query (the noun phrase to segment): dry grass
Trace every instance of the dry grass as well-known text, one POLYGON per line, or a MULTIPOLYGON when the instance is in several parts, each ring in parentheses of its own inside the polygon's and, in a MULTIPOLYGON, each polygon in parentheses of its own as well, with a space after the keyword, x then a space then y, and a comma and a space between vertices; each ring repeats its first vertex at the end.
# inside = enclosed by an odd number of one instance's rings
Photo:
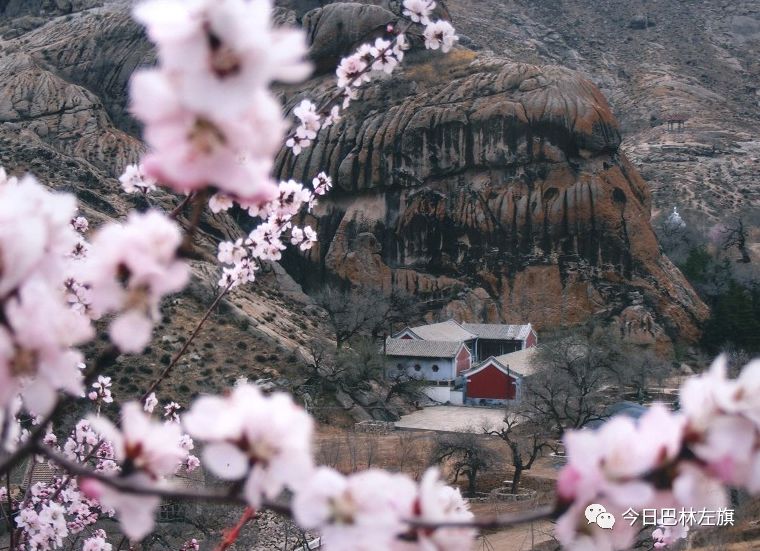
POLYGON ((410 65, 405 69, 405 76, 409 79, 424 84, 439 83, 448 81, 466 76, 471 72, 470 65, 477 58, 477 54, 470 50, 462 48, 456 48, 445 55, 442 55, 438 52, 433 52, 428 59, 423 62, 410 65))

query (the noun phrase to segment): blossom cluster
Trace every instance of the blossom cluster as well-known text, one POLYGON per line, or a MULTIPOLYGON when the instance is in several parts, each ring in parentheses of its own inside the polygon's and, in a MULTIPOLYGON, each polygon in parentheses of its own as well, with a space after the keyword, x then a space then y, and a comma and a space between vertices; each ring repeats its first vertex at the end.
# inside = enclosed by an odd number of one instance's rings
POLYGON ((431 528, 427 526, 416 527, 409 522, 439 523, 471 521, 473 516, 459 491, 441 483, 436 469, 428 470, 418 485, 405 475, 376 470, 370 470, 345 476, 330 468, 322 467, 316 471, 303 488, 294 495, 293 508, 296 521, 304 528, 320 530, 325 548, 331 551, 360 551, 374 549, 386 549, 396 551, 434 549, 438 551, 466 550, 471 548, 475 533, 472 528, 431 528))
MULTIPOLYGON (((569 460, 559 476, 557 490, 559 499, 565 510, 557 525, 557 536, 567 549, 627 549, 633 543, 637 529, 629 523, 617 522, 612 530, 600 530, 587 522, 584 513, 587 506, 598 503, 619 518, 630 508, 694 508, 721 509, 727 506, 727 486, 743 489, 752 494, 760 493, 760 404, 757 399, 760 388, 760 361, 750 362, 735 381, 726 377, 726 358, 722 356, 714 362, 709 372, 689 380, 682 386, 680 394, 681 411, 672 412, 660 405, 653 406, 637 421, 624 417, 613 418, 595 432, 585 430, 568 433, 565 442, 569 460)), ((685 535, 685 531, 670 527, 656 530, 654 536, 659 548, 685 535)))
POLYGON ((145 195, 156 190, 156 180, 147 175, 142 165, 132 164, 127 166, 122 174, 119 178, 122 188, 127 194, 135 194, 139 193, 145 195))
MULTIPOLYGON (((342 110, 346 109, 352 101, 358 99, 358 90, 378 75, 390 75, 398 67, 410 45, 404 33, 398 31, 392 24, 386 30, 386 37, 377 37, 373 43, 362 44, 350 55, 341 59, 336 70, 337 86, 341 93, 336 99, 342 99, 341 105, 333 104, 333 99, 320 109, 308 100, 304 100, 293 109, 292 113, 299 122, 294 131, 290 133, 285 145, 297 156, 302 150, 310 146, 320 129, 329 127, 340 120, 342 110)), ((437 4, 432 0, 404 0, 402 14, 413 22, 424 25, 423 35, 425 48, 433 50, 440 50, 444 53, 448 53, 458 39, 454 28, 448 21, 430 19, 437 4)))
POLYGON ((150 150, 142 160, 138 173, 132 170, 123 177, 126 186, 141 189, 130 182, 152 179, 177 191, 190 192, 211 187, 242 200, 257 201, 270 199, 277 189, 271 178, 274 157, 281 146, 286 126, 280 107, 269 89, 272 82, 299 82, 309 75, 311 68, 304 60, 307 50, 305 35, 299 30, 273 27, 271 2, 266 0, 197 0, 193 2, 178 0, 151 0, 137 4, 134 10, 135 19, 146 26, 148 37, 156 45, 158 60, 157 67, 135 72, 130 83, 131 112, 144 124, 144 138, 150 150))
MULTIPOLYGON (((141 487, 162 483, 163 477, 173 473, 186 459, 195 439, 203 444, 202 463, 213 475, 239 484, 248 503, 257 509, 267 500, 276 499, 286 490, 293 494, 294 519, 304 528, 321 530, 327 550, 364 550, 359 540, 368 541, 369 548, 402 551, 433 549, 444 551, 468 548, 476 533, 470 528, 431 528, 428 523, 469 521, 473 517, 459 491, 441 484, 436 469, 429 470, 418 485, 405 475, 374 470, 346 476, 330 469, 315 467, 312 450, 313 422, 309 415, 285 393, 266 395, 255 385, 240 383, 226 396, 203 396, 196 400, 188 412, 181 416, 181 425, 189 435, 182 435, 179 424, 170 420, 160 423, 151 420, 137 403, 128 403, 122 409, 121 428, 99 417, 88 420, 97 438, 88 432, 91 441, 109 442, 116 467, 110 472, 141 487)), ((159 503, 158 498, 119 492, 100 481, 88 480, 82 483, 88 496, 97 498, 104 507, 114 510, 124 533, 134 539, 140 539, 152 529, 154 512, 159 503)), ((173 403, 166 408, 177 409, 173 403)))
POLYGON ((59 389, 77 396, 83 392, 82 377, 79 367, 83 358, 75 347, 88 341, 93 334, 89 318, 69 307, 64 294, 65 275, 71 270, 71 254, 81 239, 71 222, 77 218, 76 200, 70 195, 49 192, 32 177, 10 178, 0 168, 0 410, 6 409, 20 392, 26 409, 41 414, 50 411, 59 389))
POLYGON ((331 178, 324 173, 320 173, 313 181, 313 190, 309 190, 301 184, 292 180, 281 182, 276 196, 266 203, 247 206, 249 214, 260 218, 264 221, 254 228, 245 239, 240 238, 233 242, 229 241, 221 242, 218 251, 218 260, 225 266, 219 283, 220 287, 234 287, 242 283, 254 281, 256 271, 262 261, 274 261, 279 260, 286 246, 283 242, 283 237, 286 232, 290 232, 290 243, 298 247, 303 251, 308 250, 317 240, 317 233, 309 226, 301 227, 293 224, 293 219, 305 205, 309 212, 316 203, 316 197, 327 193, 332 185, 331 178))
POLYGON ((124 352, 138 353, 149 343, 154 323, 159 319, 159 303, 165 295, 179 291, 184 287, 189 277, 189 267, 178 257, 183 238, 178 225, 163 214, 156 211, 144 213, 131 213, 124 224, 114 223, 105 225, 94 234, 91 244, 91 253, 84 268, 82 277, 89 290, 89 304, 93 317, 98 318, 107 314, 117 314, 110 324, 109 333, 112 341, 124 352))
MULTIPOLYGON (((67 537, 79 534, 102 518, 109 516, 113 513, 84 493, 75 478, 67 475, 55 465, 51 465, 54 469, 55 474, 51 482, 38 482, 32 485, 21 503, 16 504, 17 513, 15 523, 23 548, 44 551, 60 548, 67 537)), ((99 440, 87 421, 82 420, 72 431, 61 450, 67 457, 83 464, 91 464, 93 469, 100 472, 109 472, 115 469, 112 450, 109 444, 99 440)), ((83 549, 109 551, 110 545, 105 542, 105 533, 97 530, 84 543, 83 549)), ((55 434, 48 432, 43 443, 52 448, 57 449, 55 434)), ((34 469, 38 466, 34 464, 29 469, 34 469)))

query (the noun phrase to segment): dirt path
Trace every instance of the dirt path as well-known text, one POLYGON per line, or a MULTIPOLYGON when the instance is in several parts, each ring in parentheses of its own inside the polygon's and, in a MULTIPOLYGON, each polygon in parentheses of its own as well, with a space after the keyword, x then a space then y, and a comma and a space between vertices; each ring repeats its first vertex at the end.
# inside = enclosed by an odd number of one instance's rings
POLYGON ((543 521, 534 523, 532 527, 530 524, 523 526, 516 527, 479 537, 472 551, 530 551, 533 546, 552 539, 552 526, 550 522, 543 521))

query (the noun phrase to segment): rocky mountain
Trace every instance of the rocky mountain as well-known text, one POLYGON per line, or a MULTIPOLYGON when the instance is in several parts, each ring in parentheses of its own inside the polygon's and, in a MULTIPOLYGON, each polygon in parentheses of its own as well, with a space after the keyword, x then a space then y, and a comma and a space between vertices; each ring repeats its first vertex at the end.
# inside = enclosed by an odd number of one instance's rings
MULTIPOLYGON (((576 324, 595 316, 615 324, 633 340, 668 347, 674 339, 695 340, 707 311, 687 282, 660 250, 650 224, 651 210, 672 203, 663 188, 681 186, 701 176, 671 155, 694 155, 656 147, 664 112, 672 108, 664 89, 678 80, 678 98, 695 89, 713 102, 714 116, 678 100, 672 104, 691 113, 685 140, 702 116, 730 125, 722 112, 747 103, 750 92, 734 85, 730 104, 708 94, 686 69, 686 53, 669 58, 674 74, 663 76, 664 60, 649 79, 637 72, 635 40, 669 28, 652 16, 641 30, 637 13, 614 9, 615 3, 570 2, 448 1, 438 10, 463 32, 462 45, 446 56, 421 52, 410 56, 399 76, 370 85, 340 124, 320 134, 317 145, 296 158, 284 152, 278 158, 279 176, 310 180, 322 167, 330 170, 337 187, 311 221, 320 233, 320 245, 307 257, 289 256, 283 266, 309 291, 330 278, 389 292, 393 287, 416 293, 428 306, 429 316, 492 321, 530 321, 542 328, 576 324), (596 55, 607 47, 606 59, 596 55), (681 180, 665 179, 676 172, 681 180)), ((13 171, 31 170, 56 187, 75 191, 85 203, 85 212, 96 220, 120 215, 135 200, 120 194, 114 176, 140 153, 139 132, 125 110, 125 85, 134 67, 152 61, 150 49, 128 15, 129 2, 86 0, 0 1, 0 159, 13 171)), ((304 86, 281 90, 286 104, 327 94, 335 61, 358 42, 395 20, 396 0, 332 3, 315 0, 283 0, 277 3, 281 23, 304 25, 312 42, 317 75, 304 86)), ((274 348, 293 349, 304 337, 298 323, 318 315, 287 274, 278 271, 268 291, 248 290, 230 303, 243 319, 253 320, 274 348), (287 280, 287 300, 277 305, 273 294, 287 280), (292 295, 300 300, 296 316, 288 312, 292 295), (277 322, 267 322, 269 311, 276 312, 277 322)), ((718 144, 700 170, 713 175, 739 165, 740 151, 751 150, 752 120, 740 128, 737 115, 730 146, 718 144)), ((205 244, 238 231, 232 218, 214 216, 203 221, 205 244)), ((211 263, 197 261, 198 286, 208 296, 215 276, 211 263)), ((735 47, 750 51, 753 15, 735 12, 746 40, 735 47)), ((676 13, 679 0, 660 0, 656 13, 676 13)), ((709 212, 706 194, 695 191, 694 208, 709 212)), ((688 31, 683 29, 663 35, 673 45, 688 31)), ((162 193, 153 201, 169 206, 177 200, 162 193)), ((740 56, 746 50, 724 48, 725 55, 740 56)), ((719 21, 718 14, 705 10, 704 19, 719 21)), ((716 175, 711 186, 724 184, 716 175)))
MULTIPOLYGON (((321 242, 306 261, 286 264, 307 284, 317 285, 330 276, 385 290, 400 288, 427 300, 438 316, 473 321, 530 321, 541 328, 578 324, 594 316, 616 323, 623 334, 639 342, 664 344, 674 337, 694 340, 707 310, 682 276, 660 251, 649 223, 652 193, 622 149, 620 127, 603 95, 586 77, 562 67, 527 65, 490 52, 461 48, 443 58, 426 53, 411 56, 405 72, 391 81, 380 82, 364 91, 361 102, 338 125, 323 133, 313 149, 295 158, 284 151, 279 158, 280 176, 308 180, 322 167, 327 167, 339 186, 316 216, 321 242)), ((343 2, 316 9, 303 15, 315 44, 335 44, 339 19, 345 36, 353 11, 367 6, 343 2)), ((293 103, 305 95, 321 97, 330 78, 316 78, 307 88, 287 95, 293 103)), ((390 11, 385 18, 375 14, 378 24, 392 17, 390 11)))
MULTIPOLYGON (((125 165, 138 159, 141 148, 136 125, 126 114, 126 83, 135 66, 151 62, 152 53, 139 28, 130 19, 126 2, 24 2, 0 2, 0 76, 0 164, 16 175, 30 171, 56 189, 72 192, 79 196, 81 211, 95 227, 106 220, 122 218, 129 209, 156 205, 169 210, 179 202, 176 197, 160 191, 147 199, 122 193, 117 178, 125 165)), ((272 381, 286 387, 299 379, 300 351, 308 336, 325 336, 323 319, 297 284, 276 264, 263 274, 257 284, 240 290, 223 301, 212 320, 215 329, 203 331, 175 370, 173 378, 161 388, 160 398, 188 403, 189 396, 227 387, 240 377, 272 381)), ((186 291, 164 304, 164 319, 156 331, 154 344, 140 357, 120 356, 113 375, 118 400, 137 395, 176 354, 217 293, 219 269, 212 255, 216 240, 242 232, 230 217, 204 216, 198 236, 198 259, 193 261, 193 280, 186 291)))
POLYGON ((735 214, 738 209, 756 209, 760 202, 757 174, 760 167, 760 46, 760 4, 752 0, 635 0, 627 2, 559 0, 447 0, 447 6, 460 31, 467 35, 471 47, 534 63, 555 63, 578 71, 600 88, 622 126, 622 150, 631 158, 653 192, 653 208, 670 210, 677 205, 682 212, 714 221, 735 214), (687 117, 684 133, 668 132, 666 117, 677 112, 687 117))

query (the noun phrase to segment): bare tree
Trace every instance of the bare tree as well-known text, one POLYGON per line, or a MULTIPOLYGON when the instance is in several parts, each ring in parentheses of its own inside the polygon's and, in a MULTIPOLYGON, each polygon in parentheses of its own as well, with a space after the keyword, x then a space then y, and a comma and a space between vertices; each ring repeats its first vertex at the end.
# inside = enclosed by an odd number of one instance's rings
POLYGON ((662 360, 653 350, 642 350, 635 346, 623 344, 619 361, 610 365, 609 370, 618 388, 625 389, 631 389, 634 393, 634 400, 642 404, 646 399, 649 391, 654 384, 660 385, 671 370, 669 363, 662 360))
POLYGON ((401 431, 397 434, 395 450, 396 454, 396 466, 399 472, 403 472, 405 467, 410 463, 414 463, 413 459, 416 459, 417 453, 418 438, 413 433, 401 431))
POLYGON ((376 434, 368 434, 365 442, 365 446, 366 468, 369 469, 372 467, 375 461, 378 450, 378 440, 376 434))
POLYGON ((392 327, 393 323, 401 321, 407 322, 416 316, 418 301, 408 294, 396 290, 387 296, 375 289, 364 288, 344 289, 328 285, 314 295, 314 301, 327 312, 333 331, 337 349, 343 348, 352 338, 362 335, 376 337, 392 327))
POLYGON ((503 440, 509 448, 511 461, 514 469, 510 490, 514 495, 518 491, 523 472, 531 469, 535 462, 545 449, 552 449, 552 427, 550 422, 545 418, 530 416, 531 412, 518 408, 508 408, 502 426, 497 428, 487 427, 483 429, 486 434, 496 436, 503 440))
POLYGON ((317 461, 320 465, 324 465, 335 469, 339 469, 343 460, 343 447, 340 442, 330 441, 325 441, 319 446, 317 454, 317 461))
POLYGON ((367 338, 359 338, 354 340, 353 347, 334 350, 328 345, 323 342, 313 341, 309 344, 309 359, 307 363, 309 375, 305 386, 316 387, 320 390, 339 388, 349 393, 358 386, 365 385, 369 380, 382 378, 384 373, 384 359, 378 346, 367 338))
POLYGON ((419 400, 423 395, 423 391, 428 383, 421 378, 408 373, 405 369, 400 370, 393 370, 385 375, 388 384, 385 399, 387 403, 394 395, 413 401, 419 400))
POLYGON ((431 453, 430 464, 448 464, 453 470, 455 484, 461 475, 467 476, 467 492, 469 496, 475 496, 477 475, 483 471, 489 469, 496 462, 496 454, 486 446, 482 436, 471 432, 450 434, 440 433, 436 439, 435 446, 431 453))
POLYGON ((602 391, 615 380, 611 369, 622 360, 619 346, 611 343, 611 334, 592 327, 588 330, 556 335, 540 346, 533 363, 536 373, 526 380, 524 396, 525 411, 532 417, 544 418, 553 425, 556 437, 561 437, 567 428, 579 429, 590 422, 604 418, 604 410, 610 399, 602 391))
POLYGON ((736 262, 739 262, 747 264, 751 262, 747 243, 749 235, 749 231, 744 222, 743 218, 739 216, 732 225, 723 227, 722 235, 723 233, 722 248, 727 251, 735 247, 742 257, 736 262))
POLYGON ((349 467, 351 472, 356 472, 358 469, 358 457, 360 444, 357 435, 353 432, 346 432, 345 437, 345 441, 349 462, 350 462, 349 467))

